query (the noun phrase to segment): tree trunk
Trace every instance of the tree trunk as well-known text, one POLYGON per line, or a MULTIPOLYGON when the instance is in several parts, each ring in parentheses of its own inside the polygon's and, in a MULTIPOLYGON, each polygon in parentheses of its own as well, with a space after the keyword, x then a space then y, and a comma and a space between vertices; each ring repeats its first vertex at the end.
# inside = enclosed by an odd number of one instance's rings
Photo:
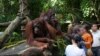
POLYGON ((22 20, 18 15, 15 19, 15 21, 14 19, 4 32, 2 36, 0 37, 3 38, 3 39, 0 45, 0 48, 2 48, 4 43, 6 42, 8 38, 14 30, 15 30, 22 20))

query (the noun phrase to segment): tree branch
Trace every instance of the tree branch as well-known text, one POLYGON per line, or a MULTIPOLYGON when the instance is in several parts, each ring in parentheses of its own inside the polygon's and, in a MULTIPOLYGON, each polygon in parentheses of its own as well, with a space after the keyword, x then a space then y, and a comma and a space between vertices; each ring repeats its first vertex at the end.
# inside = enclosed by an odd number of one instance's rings
MULTIPOLYGON (((8 21, 10 22, 6 22, 0 23, 1 28, 2 27, 6 27, 13 21, 8 21)), ((32 20, 30 18, 26 17, 25 20, 24 20, 20 23, 23 25, 24 24, 25 25, 28 21, 32 20)))

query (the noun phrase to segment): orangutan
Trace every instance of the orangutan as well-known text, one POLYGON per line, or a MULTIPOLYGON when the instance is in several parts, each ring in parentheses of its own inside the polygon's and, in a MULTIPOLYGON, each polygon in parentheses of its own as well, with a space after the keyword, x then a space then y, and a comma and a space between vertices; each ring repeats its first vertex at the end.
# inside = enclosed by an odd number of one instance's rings
POLYGON ((61 30, 59 26, 58 28, 59 25, 58 22, 55 18, 54 16, 55 16, 53 12, 50 10, 49 11, 45 13, 41 13, 40 17, 35 19, 36 20, 33 20, 27 23, 26 27, 25 28, 25 34, 27 38, 27 43, 31 46, 35 46, 41 48, 41 49, 46 48, 48 48, 46 47, 50 44, 49 43, 53 42, 53 41, 57 35, 61 34, 61 30))

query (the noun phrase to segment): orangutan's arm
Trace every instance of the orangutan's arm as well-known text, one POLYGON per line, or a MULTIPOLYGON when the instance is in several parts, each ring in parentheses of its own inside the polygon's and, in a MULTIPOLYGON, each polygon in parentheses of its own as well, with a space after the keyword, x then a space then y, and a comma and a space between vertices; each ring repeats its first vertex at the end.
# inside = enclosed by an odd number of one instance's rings
POLYGON ((33 34, 32 30, 33 32, 32 27, 32 21, 28 22, 25 28, 25 34, 28 44, 30 44, 33 40, 33 34))
POLYGON ((42 37, 40 38, 35 38, 35 40, 42 42, 46 42, 46 43, 55 41, 51 39, 46 37, 42 37))

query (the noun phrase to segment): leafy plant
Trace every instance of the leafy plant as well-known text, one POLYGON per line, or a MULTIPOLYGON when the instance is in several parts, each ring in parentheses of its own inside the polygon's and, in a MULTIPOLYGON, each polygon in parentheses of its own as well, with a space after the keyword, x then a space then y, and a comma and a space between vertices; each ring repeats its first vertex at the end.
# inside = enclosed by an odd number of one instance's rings
POLYGON ((8 42, 4 45, 9 46, 7 45, 12 45, 19 41, 24 40, 24 39, 19 33, 15 32, 14 31, 11 37, 10 35, 8 42))
POLYGON ((57 36, 56 42, 57 44, 56 45, 59 51, 59 53, 56 53, 60 56, 63 56, 65 52, 65 47, 70 43, 66 42, 66 40, 61 36, 57 36))

